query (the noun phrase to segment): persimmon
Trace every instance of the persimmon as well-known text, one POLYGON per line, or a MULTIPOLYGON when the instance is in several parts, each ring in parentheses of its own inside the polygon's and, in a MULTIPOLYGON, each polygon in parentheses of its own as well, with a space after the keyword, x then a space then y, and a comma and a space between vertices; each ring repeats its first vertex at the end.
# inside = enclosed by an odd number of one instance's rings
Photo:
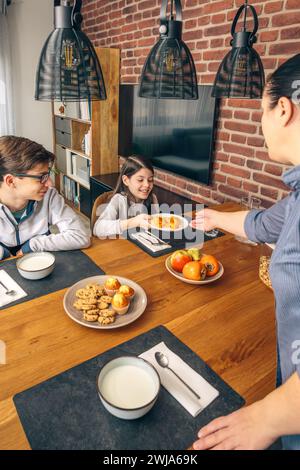
POLYGON ((181 273, 186 263, 192 261, 192 257, 188 254, 186 250, 177 250, 172 254, 171 259, 171 265, 174 270, 181 273))
POLYGON ((217 259, 212 255, 203 255, 199 261, 205 265, 207 270, 207 274, 205 274, 209 277, 211 277, 218 273, 219 269, 219 264, 217 259))
POLYGON ((190 261, 184 265, 182 273, 185 278, 188 279, 197 281, 204 280, 206 276, 206 266, 198 261, 190 261))

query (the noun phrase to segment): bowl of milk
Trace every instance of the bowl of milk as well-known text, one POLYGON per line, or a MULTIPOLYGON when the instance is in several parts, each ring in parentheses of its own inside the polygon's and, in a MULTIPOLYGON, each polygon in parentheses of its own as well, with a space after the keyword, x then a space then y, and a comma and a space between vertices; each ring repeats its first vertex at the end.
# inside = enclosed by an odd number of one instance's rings
POLYGON ((122 419, 131 420, 139 418, 145 415, 153 406, 157 400, 161 385, 159 376, 155 369, 150 363, 143 359, 135 356, 122 356, 107 362, 101 370, 97 379, 97 384, 99 397, 104 407, 113 415, 122 419))
POLYGON ((31 280, 38 280, 44 278, 50 274, 51 274, 54 269, 55 265, 55 257, 52 253, 46 252, 33 252, 25 255, 21 258, 17 260, 16 264, 18 271, 22 277, 31 280))

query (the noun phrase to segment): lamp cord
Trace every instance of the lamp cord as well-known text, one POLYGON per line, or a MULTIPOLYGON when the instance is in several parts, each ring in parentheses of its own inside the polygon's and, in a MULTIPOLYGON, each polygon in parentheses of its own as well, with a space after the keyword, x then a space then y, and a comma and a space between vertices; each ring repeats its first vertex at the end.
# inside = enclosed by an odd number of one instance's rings
POLYGON ((175 19, 174 18, 173 11, 173 6, 174 0, 171 0, 171 20, 175 19))
POLYGON ((246 26, 247 16, 248 4, 248 0, 245 0, 245 6, 244 21, 244 31, 246 31, 246 26))

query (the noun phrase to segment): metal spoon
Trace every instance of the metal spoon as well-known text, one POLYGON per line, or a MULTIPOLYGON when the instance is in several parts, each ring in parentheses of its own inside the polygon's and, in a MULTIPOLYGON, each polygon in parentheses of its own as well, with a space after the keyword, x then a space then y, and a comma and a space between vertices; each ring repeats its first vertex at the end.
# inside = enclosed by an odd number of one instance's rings
POLYGON ((16 293, 16 291, 14 290, 10 290, 4 285, 2 281, 0 281, 0 285, 5 289, 5 294, 8 295, 15 295, 16 293))
POLYGON ((169 366, 169 360, 167 356, 161 352, 156 352, 155 354, 155 358, 159 365, 163 368, 165 368, 171 371, 196 397, 200 400, 201 398, 182 378, 172 369, 169 366))

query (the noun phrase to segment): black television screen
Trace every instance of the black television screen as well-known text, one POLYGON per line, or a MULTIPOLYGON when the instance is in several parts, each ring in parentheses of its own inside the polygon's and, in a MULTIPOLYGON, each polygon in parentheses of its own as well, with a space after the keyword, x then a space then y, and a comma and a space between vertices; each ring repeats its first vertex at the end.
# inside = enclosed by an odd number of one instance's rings
POLYGON ((216 100, 211 97, 212 86, 206 85, 198 85, 199 100, 146 99, 138 97, 138 85, 120 85, 120 113, 119 154, 126 157, 132 154, 139 154, 149 158, 154 166, 209 185, 212 163, 215 125, 216 119, 216 100))

